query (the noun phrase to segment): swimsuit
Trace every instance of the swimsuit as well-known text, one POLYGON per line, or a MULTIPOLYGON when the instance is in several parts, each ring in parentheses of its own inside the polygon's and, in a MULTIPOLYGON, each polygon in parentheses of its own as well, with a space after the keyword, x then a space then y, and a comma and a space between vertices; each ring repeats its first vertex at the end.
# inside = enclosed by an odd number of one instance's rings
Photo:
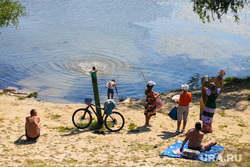
POLYGON ((114 93, 114 89, 112 89, 108 88, 108 93, 114 93))
POLYGON ((39 130, 39 134, 35 137, 29 137, 27 133, 27 129, 25 129, 26 133, 26 135, 27 139, 32 140, 38 140, 36 139, 40 137, 40 128, 39 130))
POLYGON ((188 146, 188 149, 197 150, 197 151, 201 151, 202 147, 203 146, 196 147, 192 147, 188 146))
MULTIPOLYGON (((202 146, 196 147, 192 147, 188 146, 188 149, 196 150, 200 151, 202 148, 202 146)), ((201 143, 201 141, 193 140, 189 139, 189 141, 192 141, 196 142, 201 143)))
POLYGON ((193 140, 189 139, 189 141, 193 141, 201 143, 201 141, 193 140))

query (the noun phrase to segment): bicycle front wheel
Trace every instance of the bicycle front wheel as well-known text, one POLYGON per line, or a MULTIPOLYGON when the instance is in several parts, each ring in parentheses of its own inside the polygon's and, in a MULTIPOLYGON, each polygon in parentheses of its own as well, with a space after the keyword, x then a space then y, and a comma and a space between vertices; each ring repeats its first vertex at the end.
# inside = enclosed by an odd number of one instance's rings
POLYGON ((125 121, 124 122, 124 117, 118 112, 112 112, 112 114, 108 115, 107 114, 104 120, 104 124, 107 129, 112 132, 116 132, 122 129, 124 125, 125 121))
POLYGON ((91 124, 92 120, 92 115, 91 115, 89 110, 85 109, 80 109, 76 110, 72 116, 72 120, 73 124, 79 129, 82 129, 86 128, 91 124))

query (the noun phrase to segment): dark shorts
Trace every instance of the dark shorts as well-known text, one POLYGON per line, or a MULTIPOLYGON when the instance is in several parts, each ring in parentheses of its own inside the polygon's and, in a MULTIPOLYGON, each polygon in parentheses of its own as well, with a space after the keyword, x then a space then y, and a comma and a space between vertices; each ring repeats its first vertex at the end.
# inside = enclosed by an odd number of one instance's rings
POLYGON ((195 147, 189 147, 188 145, 188 149, 197 150, 197 151, 201 151, 202 147, 203 146, 195 147))
POLYGON ((112 89, 108 89, 108 93, 114 93, 114 90, 112 89))
POLYGON ((37 140, 40 136, 40 128, 39 130, 39 134, 35 137, 29 137, 27 133, 27 129, 25 129, 26 133, 27 134, 25 134, 27 139, 32 140, 37 140))

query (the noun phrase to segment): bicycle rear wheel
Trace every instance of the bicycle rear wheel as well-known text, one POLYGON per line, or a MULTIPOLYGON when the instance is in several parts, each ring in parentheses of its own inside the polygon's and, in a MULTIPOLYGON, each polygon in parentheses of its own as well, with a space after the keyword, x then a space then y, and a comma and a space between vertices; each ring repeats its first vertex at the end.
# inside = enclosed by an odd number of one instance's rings
POLYGON ((92 120, 92 115, 91 115, 89 110, 85 109, 80 109, 76 110, 72 116, 72 120, 73 124, 79 129, 82 129, 86 128, 91 124, 92 120))
POLYGON ((108 115, 107 114, 104 120, 104 124, 107 129, 112 132, 116 132, 122 129, 124 125, 125 121, 124 122, 124 117, 118 112, 112 112, 112 114, 108 115))

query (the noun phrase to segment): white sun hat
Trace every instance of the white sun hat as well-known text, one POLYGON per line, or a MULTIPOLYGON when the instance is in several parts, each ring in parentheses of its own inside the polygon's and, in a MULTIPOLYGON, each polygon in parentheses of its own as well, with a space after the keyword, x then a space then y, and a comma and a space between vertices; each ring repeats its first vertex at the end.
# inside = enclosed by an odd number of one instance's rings
POLYGON ((152 86, 156 84, 154 81, 149 81, 148 84, 148 86, 152 86))
POLYGON ((185 90, 188 90, 189 88, 189 87, 186 83, 185 85, 181 85, 181 88, 185 90))

